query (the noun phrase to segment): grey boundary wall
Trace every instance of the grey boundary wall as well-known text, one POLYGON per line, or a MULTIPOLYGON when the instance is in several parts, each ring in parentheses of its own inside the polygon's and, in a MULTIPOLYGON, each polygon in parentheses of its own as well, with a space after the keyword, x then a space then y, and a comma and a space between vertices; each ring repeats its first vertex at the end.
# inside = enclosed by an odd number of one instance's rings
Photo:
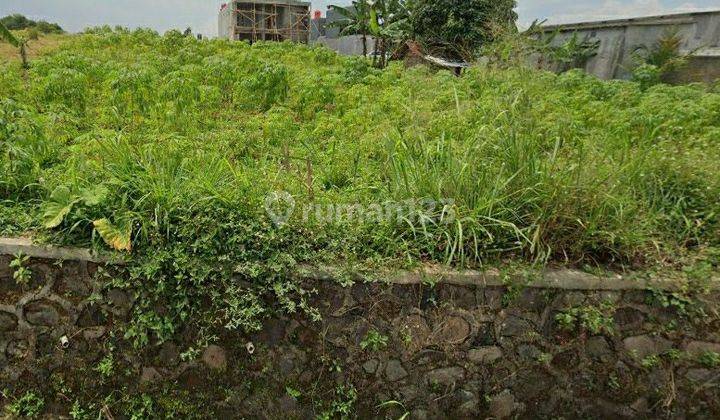
POLYGON ((559 31, 559 35, 555 40, 556 45, 566 42, 575 34, 582 40, 601 41, 597 55, 589 59, 583 68, 588 72, 602 79, 631 79, 632 70, 637 64, 637 60, 634 56, 637 48, 650 48, 669 31, 676 31, 683 39, 680 53, 691 55, 687 66, 667 76, 667 82, 679 83, 702 82, 711 83, 720 77, 720 9, 712 11, 705 11, 592 22, 574 23, 544 26, 543 31, 547 34, 559 31))
MULTIPOLYGON (((302 315, 275 314, 266 319, 262 330, 252 335, 229 331, 198 349, 197 358, 180 357, 189 347, 197 347, 195 331, 177 331, 173 339, 137 350, 122 338, 139 291, 111 288, 97 274, 100 269, 113 270, 123 259, 98 256, 87 250, 34 245, 28 239, 0 238, 0 391, 0 413, 30 389, 45 398, 44 414, 50 417, 68 416, 74 402, 90 407, 112 394, 151 396, 156 413, 166 413, 180 401, 191 411, 175 415, 228 418, 306 418, 351 405, 351 417, 366 418, 463 418, 720 418, 720 322, 717 286, 688 296, 676 282, 637 280, 621 277, 602 278, 572 270, 549 270, 532 281, 518 277, 507 280, 498 272, 452 272, 436 268, 383 276, 381 281, 341 286, 330 271, 304 267, 299 273, 308 288, 316 289, 310 303, 319 310, 323 320, 314 322, 302 315), (14 282, 10 262, 18 252, 30 257, 31 282, 24 286, 14 282), (110 357, 114 364, 113 374, 104 378, 97 366, 110 357)), ((106 408, 113 419, 129 417, 120 405, 106 408)))

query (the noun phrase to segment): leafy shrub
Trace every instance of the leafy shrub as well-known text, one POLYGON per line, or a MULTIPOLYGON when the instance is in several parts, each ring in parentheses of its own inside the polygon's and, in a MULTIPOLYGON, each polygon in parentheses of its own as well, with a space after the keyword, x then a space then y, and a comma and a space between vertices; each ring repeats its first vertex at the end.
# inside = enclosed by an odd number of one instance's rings
POLYGON ((30 418, 36 418, 40 416, 44 410, 45 404, 44 399, 33 391, 27 391, 24 395, 7 406, 9 413, 15 416, 30 418))
POLYGON ((633 70, 632 75, 632 79, 639 84, 642 90, 646 90, 650 87, 655 85, 661 83, 661 70, 657 66, 650 64, 643 64, 638 66, 633 70))
POLYGON ((289 88, 288 75, 287 69, 281 65, 266 63, 259 66, 253 74, 241 83, 243 90, 243 96, 242 100, 261 111, 268 111, 273 105, 283 103, 288 95, 289 88))

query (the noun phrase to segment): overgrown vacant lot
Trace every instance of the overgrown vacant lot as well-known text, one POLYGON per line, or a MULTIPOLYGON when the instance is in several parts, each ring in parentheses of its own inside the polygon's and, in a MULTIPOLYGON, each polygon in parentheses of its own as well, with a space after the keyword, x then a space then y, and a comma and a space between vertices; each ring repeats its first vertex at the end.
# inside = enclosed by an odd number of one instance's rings
MULTIPOLYGON (((237 277, 271 287, 281 302, 293 289, 283 282, 287 270, 300 263, 407 265, 423 261, 475 267, 507 259, 582 264, 611 264, 637 267, 674 262, 678 256, 710 249, 720 243, 720 95, 703 86, 656 86, 644 91, 635 82, 604 82, 574 71, 559 76, 527 69, 472 68, 464 77, 394 64, 381 72, 359 59, 340 58, 330 51, 289 44, 249 44, 187 39, 175 33, 161 37, 149 31, 123 32, 101 30, 71 38, 58 52, 34 60, 25 78, 17 62, 4 64, 0 76, 0 230, 1 234, 32 234, 59 242, 132 250, 137 262, 131 269, 132 278, 163 294, 172 290, 172 319, 189 317, 194 297, 225 292, 223 322, 236 327, 254 316, 248 295, 234 289, 237 277), (400 216, 382 220, 303 220, 302 209, 308 203, 337 204, 402 202, 432 198, 443 204, 430 208, 405 207, 400 216), (296 200, 295 213, 286 226, 275 226, 266 213, 266 196, 273 191, 287 191, 296 200)), ((157 332, 168 326, 153 318, 142 320, 157 332)))

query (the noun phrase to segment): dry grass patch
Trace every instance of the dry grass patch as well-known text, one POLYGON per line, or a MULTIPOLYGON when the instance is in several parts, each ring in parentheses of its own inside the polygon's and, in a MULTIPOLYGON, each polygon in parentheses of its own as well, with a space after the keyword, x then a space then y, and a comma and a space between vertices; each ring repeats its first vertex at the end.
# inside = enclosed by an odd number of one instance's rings
MULTIPOLYGON (((28 51, 30 59, 55 51, 69 39, 70 35, 64 34, 52 34, 48 35, 40 35, 39 39, 30 41, 28 51)), ((8 43, 4 42, 0 42, 0 61, 19 61, 20 59, 17 49, 8 43)), ((25 36, 25 31, 16 31, 15 33, 21 36, 25 36)))

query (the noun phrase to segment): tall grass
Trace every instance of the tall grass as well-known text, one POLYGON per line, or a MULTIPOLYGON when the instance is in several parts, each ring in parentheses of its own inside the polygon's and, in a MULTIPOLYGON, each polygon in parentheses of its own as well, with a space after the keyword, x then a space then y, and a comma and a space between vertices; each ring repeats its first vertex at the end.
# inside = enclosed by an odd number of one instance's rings
MULTIPOLYGON (((574 70, 561 76, 527 69, 495 70, 478 66, 461 78, 420 68, 407 70, 395 64, 381 73, 360 60, 341 58, 324 49, 282 44, 246 44, 217 41, 201 42, 172 33, 163 37, 146 30, 131 32, 100 29, 69 39, 60 53, 36 59, 27 79, 29 89, 18 88, 17 69, 8 63, 0 74, 0 116, 6 123, 0 129, 0 195, 7 210, 20 200, 48 201, 58 187, 67 188, 73 196, 81 197, 87 189, 101 184, 108 192, 101 201, 80 199, 55 231, 75 241, 93 238, 93 220, 125 221, 132 225, 132 240, 141 247, 160 239, 170 242, 189 220, 209 208, 259 223, 258 238, 271 226, 261 206, 266 193, 277 190, 292 192, 299 207, 313 200, 322 203, 374 203, 429 198, 454 202, 437 208, 435 217, 411 217, 380 223, 305 225, 299 219, 274 234, 291 235, 304 259, 327 252, 337 258, 394 258, 476 266, 493 259, 520 258, 540 261, 649 263, 679 250, 719 244, 720 184, 720 96, 699 86, 673 87, 658 85, 645 91, 633 82, 603 82, 574 70), (309 159, 313 176, 307 177, 309 159)), ((38 217, 35 229, 45 232, 38 217)))

